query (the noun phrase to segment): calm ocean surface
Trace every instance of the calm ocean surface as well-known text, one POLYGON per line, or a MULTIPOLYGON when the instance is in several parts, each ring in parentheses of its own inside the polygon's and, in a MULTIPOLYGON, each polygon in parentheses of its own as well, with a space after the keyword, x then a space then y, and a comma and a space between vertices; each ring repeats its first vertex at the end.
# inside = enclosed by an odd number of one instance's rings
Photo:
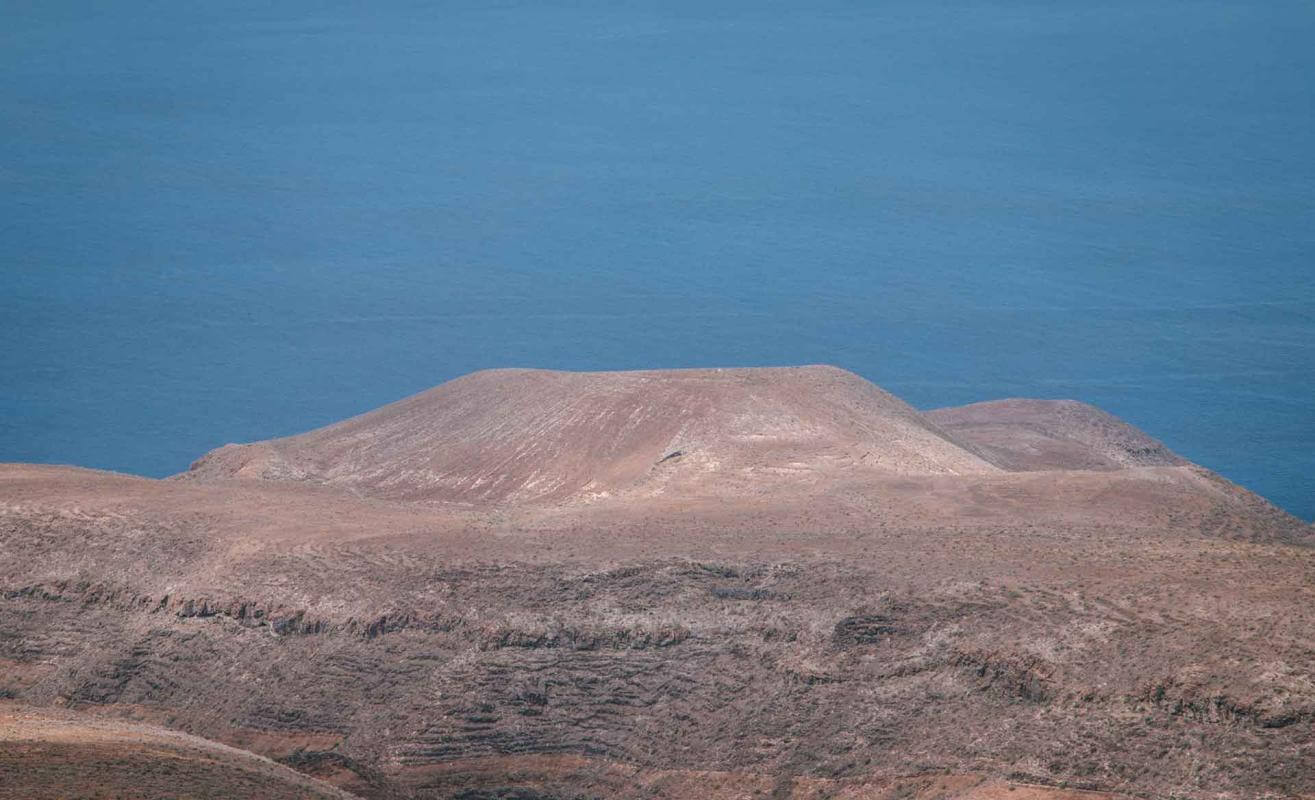
POLYGON ((0 2, 0 460, 66 462, 159 476, 178 471, 211 446, 296 432, 344 418, 480 367, 527 366, 580 369, 830 363, 848 367, 923 408, 1010 396, 1072 397, 1097 404, 1305 518, 1315 517, 1315 12, 1312 2, 1052 2, 804 2, 302 2, 0 2))

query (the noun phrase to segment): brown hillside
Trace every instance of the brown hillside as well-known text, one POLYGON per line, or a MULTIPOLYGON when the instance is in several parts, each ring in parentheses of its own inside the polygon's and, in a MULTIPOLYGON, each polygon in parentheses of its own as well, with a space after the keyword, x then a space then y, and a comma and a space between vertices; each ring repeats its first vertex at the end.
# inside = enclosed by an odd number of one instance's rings
POLYGON ((171 800, 175 798, 271 800, 354 800, 349 793, 251 753, 159 727, 123 720, 103 719, 56 710, 38 710, 0 701, 0 800, 65 800, 69 798, 132 798, 136 800, 171 800))
MULTIPOLYGON (((875 798, 1071 800, 1120 796, 1232 800, 1315 796, 1315 557, 1310 527, 1194 464, 1089 461, 1115 443, 1143 441, 1083 409, 1012 408, 1001 425, 977 408, 966 430, 932 421, 846 372, 807 367, 799 370, 577 375, 515 371, 477 374, 354 420, 290 439, 216 451, 183 480, 160 481, 72 468, 0 465, 0 696, 34 707, 146 722, 260 754, 370 800, 875 798)), ((44 762, 102 764, 106 756, 26 750, 44 762)))
POLYGON ((1077 470, 1118 469, 1142 466, 1180 466, 1188 463, 1157 440, 1100 409, 1070 400, 1009 399, 930 411, 924 415, 960 441, 970 444, 997 464, 1009 470, 1077 470))
POLYGON ((831 474, 859 469, 905 474, 972 474, 993 472, 997 468, 948 438, 905 403, 851 373, 831 367, 591 373, 504 369, 475 373, 344 422, 293 437, 218 449, 198 461, 187 475, 199 479, 232 477, 316 483, 377 497, 476 504, 561 501, 605 497, 622 492, 720 494, 761 491, 766 484, 825 482, 831 474))

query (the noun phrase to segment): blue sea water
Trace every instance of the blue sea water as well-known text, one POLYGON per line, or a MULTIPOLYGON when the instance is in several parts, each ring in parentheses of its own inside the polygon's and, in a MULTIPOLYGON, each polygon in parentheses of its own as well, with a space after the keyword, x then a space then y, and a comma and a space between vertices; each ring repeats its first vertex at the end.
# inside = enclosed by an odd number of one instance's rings
POLYGON ((1073 397, 1099 405, 1308 520, 1315 513, 1315 6, 1307 0, 906 0, 833 0, 310 2, 0 0, 0 460, 74 463, 152 475, 175 473, 212 446, 297 432, 343 418, 481 367, 522 366, 580 369, 830 363, 848 367, 923 408, 1010 396, 1073 397))

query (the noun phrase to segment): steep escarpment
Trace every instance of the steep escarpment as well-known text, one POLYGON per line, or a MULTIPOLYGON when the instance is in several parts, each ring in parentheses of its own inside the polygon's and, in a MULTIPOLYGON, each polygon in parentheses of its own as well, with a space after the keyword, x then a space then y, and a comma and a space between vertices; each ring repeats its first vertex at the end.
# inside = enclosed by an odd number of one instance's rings
POLYGON ((838 471, 877 470, 900 474, 974 474, 995 471, 996 467, 950 438, 905 403, 851 373, 828 367, 587 373, 500 369, 472 374, 345 422, 285 439, 221 448, 200 459, 187 474, 196 479, 227 477, 310 482, 377 497, 482 504, 559 501, 634 492, 641 495, 668 492, 735 495, 762 491, 763 486, 823 482, 838 471))

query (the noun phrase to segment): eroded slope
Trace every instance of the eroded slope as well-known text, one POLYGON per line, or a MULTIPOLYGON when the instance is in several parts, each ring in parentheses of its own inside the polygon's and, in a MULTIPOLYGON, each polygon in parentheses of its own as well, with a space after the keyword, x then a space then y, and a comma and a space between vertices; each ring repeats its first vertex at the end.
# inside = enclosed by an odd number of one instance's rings
POLYGON ((1311 761, 1315 707, 1312 551, 1222 488, 1216 495, 1179 482, 1179 467, 1150 482, 1138 471, 990 474, 965 484, 953 476, 893 476, 887 484, 844 488, 799 505, 589 507, 459 513, 356 498, 326 488, 264 483, 155 481, 63 468, 4 467, 0 480, 0 693, 34 705, 130 715, 269 756, 371 798, 528 797, 745 797, 746 787, 781 797, 955 797, 935 787, 976 773, 984 798, 1006 792, 1004 781, 1196 798, 1286 796, 1315 790, 1311 761))
POLYGON ((1189 463, 1168 449, 1163 443, 1098 408, 1072 400, 1021 399, 1017 398, 928 411, 925 416, 962 442, 970 444, 997 464, 1010 470, 1085 470, 1159 466, 1181 466, 1189 463))
POLYGON ((1012 403, 923 416, 847 372, 814 369, 582 375, 517 371, 477 374, 354 420, 287 440, 221 449, 201 461, 186 480, 157 481, 72 468, 0 465, 0 694, 34 706, 131 717, 256 752, 374 800, 446 798, 1045 798, 1174 796, 1207 800, 1315 794, 1315 568, 1310 528, 1222 478, 1156 450, 1137 432, 1082 406, 1012 403))
POLYGON ((446 501, 480 505, 585 499, 627 492, 640 495, 663 493, 734 495, 761 491, 764 485, 824 482, 838 471, 877 470, 900 474, 980 474, 997 470, 970 449, 952 441, 907 404, 851 373, 829 367, 592 373, 505 369, 475 373, 345 422, 285 439, 221 448, 202 458, 187 474, 196 479, 231 477, 302 481, 347 489, 364 495, 396 499, 446 501))
POLYGON ((0 800, 64 800, 68 798, 133 798, 137 800, 170 800, 174 798, 272 800, 354 800, 351 794, 254 754, 167 729, 126 720, 105 719, 56 710, 36 710, 0 700, 0 800))

